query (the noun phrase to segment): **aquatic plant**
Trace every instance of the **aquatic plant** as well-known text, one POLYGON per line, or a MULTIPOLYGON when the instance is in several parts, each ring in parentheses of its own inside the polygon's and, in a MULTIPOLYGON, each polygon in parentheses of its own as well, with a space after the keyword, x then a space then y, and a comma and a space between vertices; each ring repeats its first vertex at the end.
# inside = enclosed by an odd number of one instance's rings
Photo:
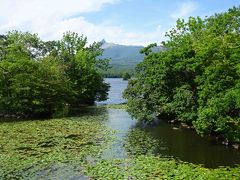
POLYGON ((55 166, 69 165, 71 167, 75 165, 78 168, 82 168, 88 161, 88 157, 99 157, 103 147, 103 142, 106 142, 107 134, 111 132, 104 125, 105 116, 103 115, 95 116, 85 115, 81 117, 79 117, 45 120, 34 120, 14 122, 4 122, 0 123, 0 137, 1 135, 0 144, 0 179, 15 179, 33 176, 44 170, 50 170, 55 166))

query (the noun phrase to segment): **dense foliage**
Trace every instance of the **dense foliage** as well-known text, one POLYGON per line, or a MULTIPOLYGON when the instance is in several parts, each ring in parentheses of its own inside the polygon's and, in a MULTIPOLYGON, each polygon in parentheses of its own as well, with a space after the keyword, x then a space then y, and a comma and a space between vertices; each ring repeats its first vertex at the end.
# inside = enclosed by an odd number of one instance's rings
POLYGON ((125 72, 122 76, 123 80, 128 80, 132 77, 131 76, 130 74, 126 72, 126 74, 125 72))
POLYGON ((36 34, 24 33, 16 31, 12 31, 5 35, 0 36, 0 113, 5 114, 13 114, 21 116, 49 116, 56 112, 57 110, 69 105, 90 104, 97 100, 100 101, 106 99, 109 85, 105 83, 98 70, 107 68, 108 64, 108 60, 98 60, 97 57, 102 53, 99 42, 88 46, 86 38, 75 33, 68 32, 64 34, 62 39, 58 41, 43 42, 36 34))
POLYGON ((189 124, 193 124, 198 133, 202 133, 224 134, 226 138, 240 143, 240 49, 240 8, 233 7, 226 12, 210 16, 205 19, 191 17, 186 21, 178 19, 176 27, 167 33, 168 41, 163 42, 166 51, 156 52, 152 52, 151 49, 156 44, 152 44, 142 50, 146 55, 145 60, 136 67, 136 78, 130 80, 128 87, 124 94, 125 97, 128 101, 128 111, 139 120, 150 121, 156 116, 163 117, 176 118, 189 124))

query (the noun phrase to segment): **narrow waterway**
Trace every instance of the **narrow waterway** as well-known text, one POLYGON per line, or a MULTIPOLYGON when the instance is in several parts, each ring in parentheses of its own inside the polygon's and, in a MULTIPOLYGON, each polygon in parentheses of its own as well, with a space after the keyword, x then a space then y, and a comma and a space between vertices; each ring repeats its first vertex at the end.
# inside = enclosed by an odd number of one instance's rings
MULTIPOLYGON (((197 164, 202 164, 206 167, 214 168, 220 166, 232 166, 236 164, 240 164, 240 151, 235 149, 231 147, 226 147, 215 141, 215 139, 211 137, 202 137, 198 135, 195 131, 181 128, 174 128, 173 130, 173 125, 168 124, 164 121, 162 121, 157 125, 149 127, 139 127, 136 120, 132 119, 128 113, 124 110, 111 109, 107 109, 107 117, 108 117, 106 122, 109 127, 116 131, 116 141, 111 148, 104 153, 104 158, 123 158, 127 157, 127 152, 123 145, 125 140, 130 136, 134 129, 137 129, 143 132, 145 136, 150 137, 157 142, 154 152, 159 155, 170 156, 180 160, 189 162, 197 164)), ((102 103, 107 104, 121 103, 125 101, 121 96, 122 92, 126 88, 127 82, 117 78, 109 78, 105 81, 111 84, 111 88, 109 94, 109 100, 102 103)), ((134 142, 137 144, 130 144, 136 147, 138 142, 134 142)), ((139 143, 143 143, 139 141, 139 143)))
MULTIPOLYGON (((177 128, 163 120, 159 120, 158 124, 150 126, 143 126, 129 115, 124 109, 115 109, 104 106, 101 104, 113 104, 126 102, 122 97, 122 93, 128 82, 121 79, 105 79, 110 83, 111 87, 109 94, 109 100, 91 107, 73 109, 69 116, 51 121, 27 120, 12 122, 2 122, 2 129, 0 129, 0 133, 4 143, 0 145, 0 159, 2 158, 1 164, 5 164, 11 169, 9 173, 15 177, 26 177, 31 176, 27 179, 90 179, 83 174, 85 160, 88 164, 93 164, 102 159, 118 159, 133 158, 140 154, 150 154, 171 157, 187 162, 197 164, 201 164, 206 167, 214 168, 220 166, 233 166, 240 163, 240 151, 233 148, 224 146, 219 143, 212 137, 200 137, 194 130, 190 130, 179 127, 177 128), (114 130, 113 137, 113 142, 101 144, 101 142, 105 142, 104 137, 111 139, 109 133, 109 129, 114 130), (16 165, 20 167, 28 167, 19 171, 14 171, 16 165), (92 131, 97 136, 92 139, 92 131)), ((6 171, 5 166, 1 166, 5 168, 0 168, 0 175, 6 171)))

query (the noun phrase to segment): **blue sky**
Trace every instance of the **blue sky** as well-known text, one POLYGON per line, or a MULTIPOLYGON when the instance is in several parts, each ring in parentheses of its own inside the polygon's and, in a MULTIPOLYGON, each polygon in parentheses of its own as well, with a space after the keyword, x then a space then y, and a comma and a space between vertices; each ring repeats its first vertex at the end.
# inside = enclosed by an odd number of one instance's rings
POLYGON ((239 6, 240 2, 236 0, 192 0, 188 1, 176 0, 169 1, 165 0, 0 0, 0 33, 5 33, 10 30, 17 29, 15 30, 28 31, 38 33, 40 37, 46 40, 58 39, 62 37, 63 32, 69 31, 74 31, 87 36, 90 42, 98 41, 104 38, 109 42, 134 45, 146 45, 153 42, 160 43, 164 38, 164 33, 174 26, 177 18, 186 18, 190 16, 198 16, 203 17, 208 16, 217 12, 222 12, 233 6, 239 6))
POLYGON ((135 0, 123 0, 118 3, 106 6, 100 11, 91 13, 87 13, 83 14, 86 18, 90 22, 98 24, 104 22, 108 22, 115 25, 121 25, 128 30, 138 31, 140 27, 140 31, 150 31, 155 28, 159 25, 171 25, 173 20, 171 19, 172 14, 178 14, 178 12, 181 17, 179 10, 182 6, 186 5, 190 5, 191 7, 188 11, 187 9, 184 17, 188 17, 190 15, 195 16, 199 16, 210 15, 216 12, 220 12, 224 11, 233 6, 240 5, 240 1, 234 0, 212 0, 190 1, 182 1, 176 0, 172 1, 162 0, 141 0, 143 1, 135 0))

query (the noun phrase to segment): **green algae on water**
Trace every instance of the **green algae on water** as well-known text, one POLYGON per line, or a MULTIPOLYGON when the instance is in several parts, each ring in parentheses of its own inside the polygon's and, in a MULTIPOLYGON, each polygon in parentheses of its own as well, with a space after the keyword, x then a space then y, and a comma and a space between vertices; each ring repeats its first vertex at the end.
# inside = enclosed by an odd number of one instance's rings
POLYGON ((110 130, 105 127, 104 123, 105 119, 104 115, 95 116, 87 115, 79 117, 45 120, 31 120, 15 122, 1 122, 0 125, 0 171, 0 179, 18 179, 36 176, 39 172, 51 170, 54 167, 69 165, 69 167, 74 167, 75 164, 78 169, 82 169, 88 162, 88 157, 100 157, 105 141, 110 130))

